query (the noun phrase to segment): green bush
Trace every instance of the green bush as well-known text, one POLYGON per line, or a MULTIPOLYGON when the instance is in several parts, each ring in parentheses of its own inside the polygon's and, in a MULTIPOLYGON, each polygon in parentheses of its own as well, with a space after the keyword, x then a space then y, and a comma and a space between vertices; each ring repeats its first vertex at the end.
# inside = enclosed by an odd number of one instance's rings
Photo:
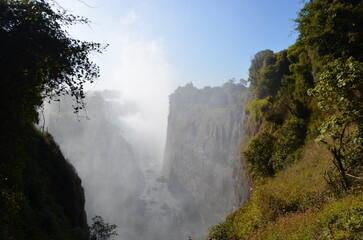
POLYGON ((263 177, 271 176, 275 173, 273 165, 271 158, 273 154, 273 150, 275 145, 276 139, 274 136, 266 132, 263 132, 255 137, 248 146, 247 150, 243 152, 243 154, 245 161, 249 167, 254 178, 263 177))
POLYGON ((277 131, 277 138, 276 143, 274 146, 274 152, 271 159, 274 171, 276 172, 284 168, 295 161, 298 156, 297 150, 304 144, 304 140, 306 135, 306 125, 304 120, 295 118, 292 118, 283 125, 282 128, 277 131))

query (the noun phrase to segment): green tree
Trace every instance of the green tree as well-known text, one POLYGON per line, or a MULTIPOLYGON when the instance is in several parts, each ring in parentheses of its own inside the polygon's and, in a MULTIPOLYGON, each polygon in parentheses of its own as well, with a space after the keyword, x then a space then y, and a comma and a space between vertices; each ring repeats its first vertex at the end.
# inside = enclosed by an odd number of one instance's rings
MULTIPOLYGON (((340 175, 338 183, 345 190, 349 189, 360 174, 362 174, 363 142, 363 63, 355 60, 352 57, 347 60, 338 59, 324 67, 319 81, 314 89, 310 93, 317 101, 318 107, 322 109, 326 116, 320 130, 320 135, 318 139, 326 145, 333 156, 333 161, 336 172, 340 175)), ((331 175, 329 179, 333 179, 331 175)))
POLYGON ((32 123, 38 120, 37 108, 42 105, 44 99, 50 100, 66 94, 71 95, 75 101, 74 108, 76 112, 84 106, 83 101, 84 96, 83 87, 86 82, 92 82, 99 74, 99 68, 89 59, 89 54, 93 52, 102 52, 103 48, 99 43, 86 42, 71 38, 63 27, 79 23, 87 23, 88 19, 68 14, 63 10, 56 10, 52 5, 53 1, 37 0, 0 0, 0 7, 0 59, 0 63, 3 69, 0 73, 0 101, 3 119, 7 123, 15 121, 21 123, 32 123))
POLYGON ((310 56, 313 60, 315 64, 315 68, 320 68, 329 61, 339 58, 347 59, 353 57, 359 61, 363 60, 362 52, 363 50, 363 23, 363 2, 360 0, 310 0, 305 5, 300 12, 297 21, 297 30, 300 32, 298 41, 306 47, 310 56))
POLYGON ((284 168, 295 161, 297 157, 296 152, 304 143, 306 132, 306 125, 303 119, 292 118, 287 121, 278 131, 276 131, 277 138, 276 142, 274 146, 274 152, 271 160, 273 167, 276 172, 284 168))
POLYGON ((260 69, 263 67, 265 59, 268 57, 273 55, 274 53, 273 51, 266 49, 268 50, 259 51, 261 52, 256 53, 251 63, 251 67, 249 69, 249 76, 248 81, 250 82, 252 90, 253 90, 255 94, 257 87, 258 89, 260 79, 261 77, 260 69))
POLYGON ((257 53, 251 63, 249 80, 251 84, 251 87, 256 97, 261 99, 270 96, 274 96, 276 95, 281 84, 281 80, 283 76, 289 74, 289 62, 287 58, 287 51, 282 51, 275 54, 269 50, 265 50, 257 53))
POLYGON ((271 176, 275 173, 273 164, 271 160, 273 154, 275 142, 276 142, 276 138, 272 135, 266 132, 263 132, 255 137, 248 146, 247 150, 243 152, 244 159, 247 164, 252 172, 253 177, 258 180, 258 177, 262 177, 271 176))

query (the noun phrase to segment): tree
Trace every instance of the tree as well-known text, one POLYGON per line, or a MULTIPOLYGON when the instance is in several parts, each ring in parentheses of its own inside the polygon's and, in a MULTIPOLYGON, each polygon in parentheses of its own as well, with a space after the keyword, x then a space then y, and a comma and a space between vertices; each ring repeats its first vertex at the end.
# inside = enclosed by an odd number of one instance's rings
POLYGON ((327 174, 328 182, 334 185, 334 189, 340 189, 349 190, 354 184, 358 175, 362 173, 363 143, 363 111, 362 107, 363 101, 362 94, 363 64, 362 66, 363 37, 362 33, 363 29, 363 1, 359 0, 309 0, 300 12, 296 22, 300 34, 297 43, 305 48, 310 59, 315 83, 315 88, 309 91, 316 101, 322 113, 321 125, 319 129, 320 135, 317 139, 323 143, 331 151, 334 167, 327 174))
POLYGON ((257 98, 262 99, 267 97, 276 95, 281 84, 281 80, 284 75, 290 74, 288 67, 290 63, 287 58, 287 51, 282 51, 278 53, 274 54, 271 50, 265 50, 256 54, 254 59, 252 60, 250 69, 249 70, 249 82, 251 83, 251 87, 254 93, 257 98))
POLYGON ((71 38, 63 27, 80 23, 88 23, 87 19, 69 14, 64 10, 55 10, 54 1, 36 0, 0 0, 0 56, 0 63, 3 69, 0 73, 0 101, 3 119, 8 125, 12 126, 14 122, 23 123, 32 123, 37 122, 38 118, 37 110, 42 104, 45 99, 56 100, 59 96, 67 94, 71 95, 75 102, 74 107, 75 113, 84 106, 83 100, 84 96, 83 87, 86 82, 91 82, 99 76, 99 68, 90 60, 89 55, 94 52, 101 53, 104 48, 98 43, 86 42, 71 38))
POLYGON ((271 160, 273 154, 276 138, 271 134, 267 132, 263 132, 258 135, 252 140, 248 146, 247 150, 243 152, 244 159, 247 164, 252 171, 252 176, 256 179, 263 177, 273 176, 275 174, 274 165, 271 160))
POLYGON ((268 50, 259 51, 261 52, 256 53, 252 61, 251 62, 251 66, 249 69, 249 76, 248 80, 250 83, 250 85, 253 90, 256 96, 258 95, 255 92, 258 90, 255 90, 259 87, 259 83, 261 76, 261 75, 260 71, 264 64, 266 58, 274 55, 274 52, 270 50, 266 49, 268 50))
MULTIPOLYGON (((98 43, 86 42, 71 38, 64 28, 68 25, 89 23, 87 19, 69 14, 64 9, 56 10, 55 1, 37 0, 0 0, 0 108, 1 112, 0 121, 0 218, 1 225, 0 230, 1 239, 9 235, 9 239, 24 239, 18 236, 21 232, 19 225, 23 226, 19 212, 25 211, 22 203, 28 201, 24 188, 26 177, 27 165, 32 165, 29 161, 29 143, 35 139, 34 135, 33 124, 38 121, 38 111, 44 100, 58 100, 60 95, 70 94, 74 101, 74 107, 75 113, 84 106, 83 100, 84 96, 83 87, 85 83, 91 82, 99 76, 99 67, 88 58, 91 53, 101 53, 105 48, 98 43)), ((35 146, 30 152, 38 150, 35 146)))
POLYGON ((347 59, 353 57, 359 61, 363 60, 362 52, 363 50, 363 37, 362 33, 363 29, 363 2, 359 0, 309 0, 299 13, 297 20, 297 30, 300 32, 298 41, 307 47, 310 56, 318 68, 330 61, 339 58, 347 59))
MULTIPOLYGON (((344 190, 348 190, 359 177, 357 178, 363 171, 362 167, 363 151, 363 101, 363 63, 355 60, 352 57, 347 60, 338 59, 324 67, 319 80, 316 86, 310 93, 317 101, 318 107, 322 109, 326 116, 320 129, 320 135, 318 139, 327 146, 333 157, 333 163, 338 174, 338 183, 344 190)), ((330 183, 334 183, 334 177, 330 174, 328 177, 330 183)))
POLYGON ((117 226, 115 225, 110 225, 107 223, 105 223, 101 216, 96 216, 92 218, 92 222, 93 221, 91 228, 90 226, 90 239, 93 240, 111 240, 115 238, 113 237, 118 235, 115 230, 117 226))

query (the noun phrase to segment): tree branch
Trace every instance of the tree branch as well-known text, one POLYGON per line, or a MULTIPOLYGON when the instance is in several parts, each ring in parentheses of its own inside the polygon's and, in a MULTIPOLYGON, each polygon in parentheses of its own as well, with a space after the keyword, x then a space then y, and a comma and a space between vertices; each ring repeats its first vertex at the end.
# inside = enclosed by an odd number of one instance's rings
POLYGON ((361 180, 363 180, 363 178, 362 177, 358 177, 347 173, 344 175, 346 175, 353 178, 361 180))
POLYGON ((84 1, 82 0, 77 0, 80 2, 87 6, 87 7, 95 9, 96 8, 98 7, 95 7, 91 6, 84 1))

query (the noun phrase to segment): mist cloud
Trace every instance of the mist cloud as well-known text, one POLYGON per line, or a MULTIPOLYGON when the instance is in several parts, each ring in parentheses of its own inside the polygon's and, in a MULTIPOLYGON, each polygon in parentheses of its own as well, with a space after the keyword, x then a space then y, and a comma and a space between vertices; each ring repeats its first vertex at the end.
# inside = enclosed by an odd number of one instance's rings
MULTIPOLYGON (((143 193, 143 185, 142 173, 146 171, 157 170, 161 169, 166 136, 168 105, 168 97, 175 87, 176 70, 168 60, 162 36, 155 38, 149 38, 140 26, 139 22, 142 17, 142 11, 133 8, 124 11, 124 15, 116 16, 107 14, 104 8, 98 8, 94 9, 83 6, 77 1, 59 1, 65 8, 77 14, 86 16, 92 20, 91 27, 84 26, 67 29, 74 38, 110 44, 105 54, 93 56, 94 61, 101 67, 101 78, 93 85, 86 86, 87 96, 86 103, 89 120, 83 119, 79 123, 76 116, 71 115, 70 105, 65 99, 59 107, 56 103, 48 107, 48 129, 60 146, 65 155, 76 168, 82 179, 86 197, 86 209, 89 220, 95 214, 99 214, 109 221, 118 225, 124 239, 136 239, 131 235, 138 234, 137 226, 143 223, 144 219, 138 219, 142 214, 142 209, 137 201, 137 196, 143 193), (62 111, 58 120, 54 120, 58 110, 62 111), (136 183, 134 187, 130 182, 136 183)), ((99 1, 92 1, 89 5, 98 7, 106 3, 99 1)))

